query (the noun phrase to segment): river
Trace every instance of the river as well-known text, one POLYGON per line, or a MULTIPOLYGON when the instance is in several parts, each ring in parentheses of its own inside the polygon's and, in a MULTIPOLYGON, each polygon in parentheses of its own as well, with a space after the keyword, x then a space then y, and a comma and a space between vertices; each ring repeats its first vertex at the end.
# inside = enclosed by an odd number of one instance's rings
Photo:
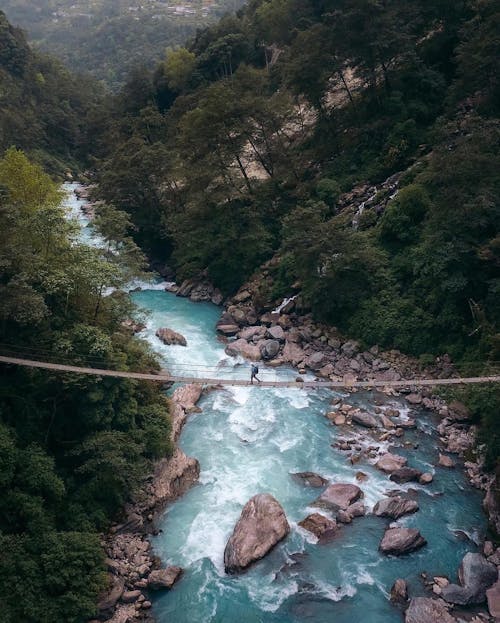
MULTIPOLYGON (((172 590, 156 597, 152 609, 159 623, 299 623, 350 623, 359 619, 371 623, 401 622, 401 612, 388 601, 390 588, 396 578, 407 578, 411 595, 425 594, 420 574, 445 575, 455 580, 457 567, 466 551, 477 551, 476 544, 486 528, 486 519, 481 510, 481 494, 469 485, 462 470, 435 467, 438 457, 437 419, 423 410, 412 410, 418 426, 396 441, 395 453, 407 456, 409 466, 435 473, 431 485, 397 485, 365 459, 352 466, 343 452, 331 446, 339 436, 355 432, 364 436, 359 443, 382 446, 360 429, 347 431, 332 425, 324 416, 336 394, 325 390, 277 389, 242 387, 211 391, 200 400, 201 412, 190 416, 179 441, 184 451, 201 462, 200 482, 165 510, 160 525, 162 532, 153 539, 153 547, 163 562, 182 566, 185 574, 172 590), (333 541, 322 544, 296 524, 315 510, 311 504, 321 491, 298 483, 290 474, 310 470, 334 482, 357 483, 362 489, 368 510, 391 489, 406 490, 419 501, 420 510, 395 522, 400 525, 418 528, 429 543, 423 548, 402 558, 380 555, 377 548, 389 521, 369 514, 341 527, 333 541), (239 576, 227 576, 223 567, 223 550, 243 507, 250 497, 261 492, 271 493, 283 505, 292 529, 290 535, 262 560, 239 576), (368 478, 359 484, 356 473, 362 471, 368 478)), ((130 294, 134 302, 147 313, 146 328, 141 334, 163 358, 166 366, 201 376, 208 370, 221 376, 250 374, 248 363, 228 357, 214 331, 221 309, 207 303, 194 303, 166 292, 158 281, 130 294), (163 345, 154 335, 158 327, 169 327, 185 335, 188 347, 163 345)), ((408 417, 408 405, 401 399, 365 392, 343 397, 371 412, 382 400, 401 410, 402 418, 408 417)), ((89 223, 78 210, 82 203, 72 195, 68 203, 84 228, 89 223)), ((266 370, 261 369, 265 378, 295 376, 290 369, 266 370)), ((81 236, 93 245, 99 242, 88 227, 81 236)))

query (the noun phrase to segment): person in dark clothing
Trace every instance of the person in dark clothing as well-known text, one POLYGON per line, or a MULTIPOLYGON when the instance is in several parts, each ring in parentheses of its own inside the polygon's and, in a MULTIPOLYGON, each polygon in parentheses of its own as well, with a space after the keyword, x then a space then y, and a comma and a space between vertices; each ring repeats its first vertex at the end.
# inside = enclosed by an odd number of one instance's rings
POLYGON ((259 369, 257 365, 256 364, 252 364, 251 369, 251 379, 250 381, 252 385, 254 377, 260 384, 261 380, 259 378, 258 380, 257 374, 259 373, 259 369))

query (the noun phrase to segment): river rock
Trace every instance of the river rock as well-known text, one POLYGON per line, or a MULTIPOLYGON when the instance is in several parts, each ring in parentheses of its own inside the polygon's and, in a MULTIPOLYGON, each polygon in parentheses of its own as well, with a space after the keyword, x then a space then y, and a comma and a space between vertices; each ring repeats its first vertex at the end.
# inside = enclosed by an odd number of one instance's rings
POLYGON ((272 326, 267 329, 267 334, 270 339, 275 340, 282 342, 285 340, 285 333, 282 327, 278 325, 274 325, 276 326, 272 326))
POLYGON ((408 460, 404 457, 390 453, 386 453, 380 457, 375 466, 382 471, 386 473, 391 473, 405 466, 408 460))
POLYGON ((306 359, 306 355, 302 348, 298 344, 294 342, 287 338, 283 349, 282 356, 285 362, 288 362, 295 366, 299 365, 302 362, 306 359))
POLYGON ((423 597, 416 597, 411 600, 405 615, 405 623, 456 623, 456 619, 449 614, 446 604, 442 600, 423 597))
POLYGON ((427 543, 418 530, 410 528, 399 528, 391 528, 387 529, 383 537, 379 546, 380 551, 385 554, 400 555, 408 553, 416 550, 423 546, 427 543))
POLYGON ((464 557, 458 571, 460 585, 454 584, 450 584, 442 589, 442 595, 445 600, 451 603, 462 605, 480 604, 486 600, 486 591, 498 580, 498 571, 496 566, 486 560, 482 554, 469 552, 464 557))
POLYGON ((419 483, 422 484, 428 484, 432 482, 433 480, 433 475, 429 472, 423 472, 419 478, 419 483))
POLYGON ((187 346, 187 342, 184 336, 168 328, 160 328, 156 331, 156 335, 165 345, 176 345, 187 346))
POLYGON ((239 332, 240 328, 238 325, 234 324, 217 324, 217 331, 229 337, 236 335, 239 332))
POLYGON ((170 589, 179 578, 181 576, 183 569, 177 566, 170 566, 163 569, 155 570, 151 572, 148 578, 148 588, 151 590, 155 590, 170 589))
POLYGON ((448 456, 440 453, 439 455, 439 459, 438 464, 443 467, 449 468, 453 468, 455 465, 453 460, 448 456))
POLYGON ((403 467, 398 469, 391 473, 390 478, 391 481, 401 484, 408 482, 417 482, 421 478, 422 472, 417 469, 408 467, 403 467))
POLYGON ((302 484, 309 486, 318 488, 324 486, 328 484, 328 480, 313 472, 301 472, 292 474, 293 478, 298 481, 302 484))
POLYGON ((99 598, 97 606, 100 613, 110 613, 124 592, 124 580, 117 576, 109 574, 108 577, 108 588, 99 598))
POLYGON ((334 535, 337 529, 337 525, 336 522, 318 513, 313 513, 297 524, 315 535, 319 539, 325 539, 334 535))
POLYGON ((239 337, 248 341, 252 340, 256 336, 263 336, 266 331, 265 327, 258 325, 256 326, 252 326, 241 329, 239 333, 239 337))
POLYGON ((260 354, 264 360, 268 360, 272 359, 276 357, 280 349, 280 345, 279 341, 275 340, 267 340, 261 344, 260 349, 260 354))
POLYGON ((408 593, 407 582, 402 578, 396 580, 391 588, 390 595, 390 602, 398 604, 404 604, 408 599, 408 593))
POLYGON ((232 300, 233 303, 236 304, 242 303, 250 299, 252 295, 251 294, 248 290, 242 290, 235 295, 232 300))
POLYGON ((397 496, 378 501, 373 509, 373 513, 377 516, 384 517, 388 517, 393 519, 397 519, 404 515, 414 513, 418 511, 419 507, 418 503, 414 500, 405 499, 397 496))
POLYGON ((489 611, 491 616, 496 620, 500 619, 500 580, 498 580, 493 586, 486 591, 487 602, 489 611))
POLYGON ((331 484, 315 501, 313 505, 334 510, 347 510, 349 506, 364 496, 360 488, 353 484, 341 483, 331 484))
POLYGON ((418 405, 422 403, 423 399, 422 395, 418 393, 411 393, 406 396, 407 403, 408 402, 413 405, 418 405))
POLYGON ((227 573, 235 573, 241 571, 254 562, 262 558, 280 541, 288 535, 290 528, 284 510, 274 497, 268 494, 258 494, 250 499, 245 506, 224 551, 224 565, 227 573))
POLYGON ((364 412, 356 412, 352 414, 351 418, 353 422, 367 428, 376 428, 379 424, 377 419, 372 415, 368 413, 364 412))
POLYGON ((160 504, 168 500, 172 500, 182 495, 199 479, 200 467, 198 460, 192 457, 188 457, 180 448, 176 448, 173 455, 170 459, 162 459, 156 464, 152 488, 152 493, 157 503, 160 504))
POLYGON ((314 370, 318 370, 322 368, 328 361, 324 352, 318 351, 309 356, 306 360, 306 364, 310 369, 314 370))
POLYGON ((261 356, 261 352, 258 346, 253 344, 248 343, 244 338, 240 338, 228 344, 225 349, 226 354, 233 357, 240 356, 251 360, 256 361, 260 360, 261 356))
POLYGON ((353 340, 350 340, 343 344, 341 348, 343 355, 349 358, 353 357, 359 350, 359 343, 353 340))
POLYGON ((136 601, 139 597, 141 595, 141 591, 139 590, 134 590, 130 591, 124 591, 122 595, 121 596, 121 601, 124 603, 132 603, 136 601))

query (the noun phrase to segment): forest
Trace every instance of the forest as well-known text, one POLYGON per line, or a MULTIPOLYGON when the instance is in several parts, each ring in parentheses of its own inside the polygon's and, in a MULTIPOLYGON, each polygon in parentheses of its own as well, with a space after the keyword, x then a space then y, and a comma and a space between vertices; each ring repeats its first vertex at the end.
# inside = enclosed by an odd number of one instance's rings
POLYGON ((209 2, 189 0, 183 4, 158 0, 114 0, 110 2, 103 0, 82 1, 66 0, 49 0, 37 1, 34 8, 32 0, 0 0, 0 9, 5 12, 11 23, 26 30, 30 40, 37 49, 57 56, 73 72, 90 75, 102 83, 103 88, 116 89, 122 86, 129 72, 138 67, 152 68, 167 48, 173 48, 184 43, 187 39, 195 34, 196 29, 213 21, 227 11, 234 11, 243 3, 239 0, 213 0, 209 2))
MULTIPOLYGON (((241 10, 201 29, 175 25, 175 31, 137 30, 111 18, 104 21, 102 47, 86 43, 62 52, 67 42, 56 38, 55 49, 72 67, 122 89, 110 95, 92 78, 75 77, 58 61, 30 48, 23 33, 0 14, 0 342, 27 349, 43 349, 51 356, 107 363, 126 369, 155 369, 159 364, 141 341, 133 340, 122 322, 133 313, 126 296, 102 297, 103 286, 144 270, 147 258, 169 265, 178 280, 207 276, 226 296, 234 293, 265 262, 273 258, 273 292, 262 291, 263 300, 289 296, 299 287, 306 307, 315 318, 368 345, 395 348, 426 361, 447 352, 462 373, 492 372, 500 360, 500 71, 500 0, 373 2, 365 0, 251 0, 241 10), (104 236, 130 248, 130 272, 124 275, 102 250, 90 251, 75 243, 71 224, 63 218, 58 182, 68 170, 75 176, 89 171, 96 185, 95 198, 126 212, 111 212, 115 222, 100 222, 104 236), (386 180, 397 179, 397 192, 387 190, 386 180), (134 69, 136 59, 150 68, 134 69)), ((11 369, 0 381, 0 477, 2 484, 0 527, 2 576, 11 578, 3 620, 32 623, 77 622, 91 616, 103 578, 98 532, 110 523, 152 460, 168 452, 169 407, 160 391, 145 383, 109 379, 101 383, 68 375, 63 385, 55 375, 11 369)), ((479 388, 462 394, 479 426, 488 467, 497 470, 500 453, 500 390, 479 388)))

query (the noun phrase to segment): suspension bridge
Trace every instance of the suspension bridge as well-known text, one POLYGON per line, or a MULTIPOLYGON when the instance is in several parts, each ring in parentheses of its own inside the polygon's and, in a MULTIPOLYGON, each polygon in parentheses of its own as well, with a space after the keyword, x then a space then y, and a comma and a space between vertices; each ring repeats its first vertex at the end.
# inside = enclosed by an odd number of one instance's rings
MULTIPOLYGON (((251 386, 249 378, 223 378, 218 375, 223 372, 223 367, 213 376, 203 376, 199 366, 197 370, 198 375, 180 372, 173 374, 166 370, 162 370, 156 373, 146 373, 127 371, 122 371, 106 368, 86 367, 55 362, 0 355, 0 363, 32 368, 36 368, 65 373, 81 374, 102 377, 124 378, 164 383, 192 383, 205 385, 224 386, 251 386)), ((370 380, 357 380, 348 376, 339 381, 323 380, 310 380, 299 377, 282 380, 270 380, 262 379, 260 383, 254 383, 259 387, 323 389, 382 388, 389 387, 393 388, 413 386, 437 386, 491 383, 500 382, 500 375, 493 376, 455 377, 439 379, 435 378, 417 378, 388 381, 374 379, 370 380)), ((213 373, 214 369, 208 366, 205 368, 213 373)))

